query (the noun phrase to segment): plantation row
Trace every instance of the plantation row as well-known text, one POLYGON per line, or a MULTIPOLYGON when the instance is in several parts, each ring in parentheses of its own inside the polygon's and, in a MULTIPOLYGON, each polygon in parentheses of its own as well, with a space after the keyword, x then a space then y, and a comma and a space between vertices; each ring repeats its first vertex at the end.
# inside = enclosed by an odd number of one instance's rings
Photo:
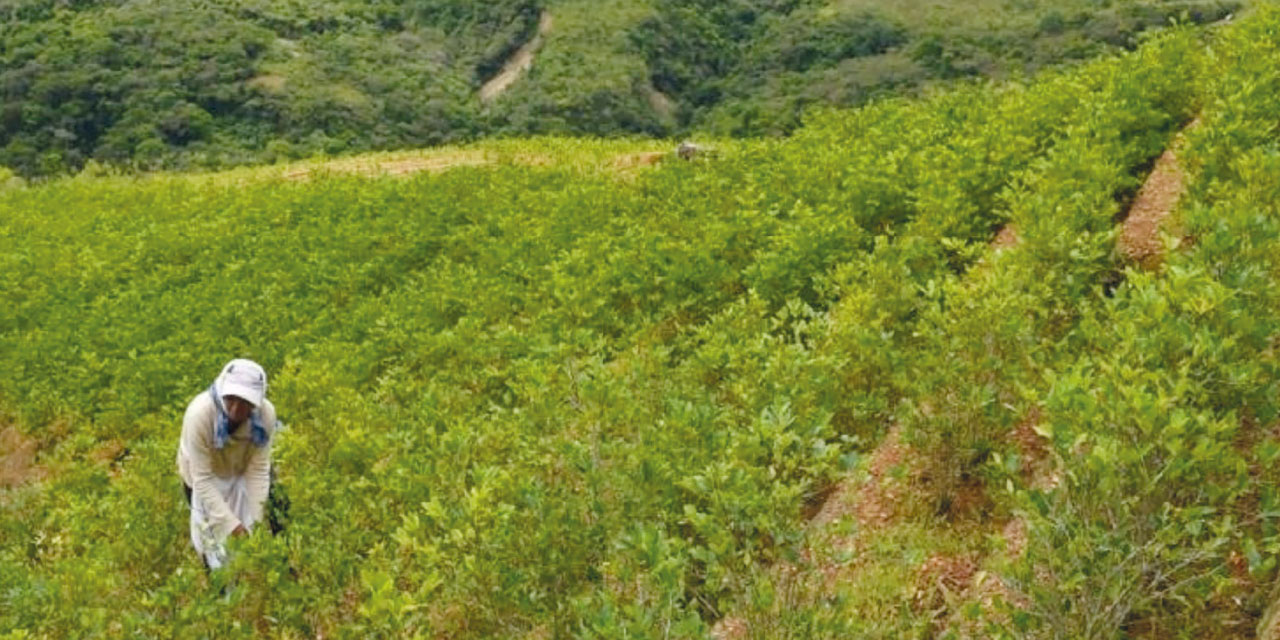
POLYGON ((1269 604, 1277 550, 1275 471, 1278 368, 1273 347, 1280 328, 1275 274, 1280 240, 1275 124, 1280 116, 1277 30, 1280 14, 1271 6, 1215 43, 1205 61, 1204 127, 1191 132, 1187 163, 1196 171, 1182 219, 1184 249, 1173 254, 1162 276, 1133 273, 1114 299, 1093 306, 1081 318, 1079 330, 1050 364, 1043 398, 1055 453, 1072 473, 1065 489, 1046 496, 1024 495, 1034 543, 1019 576, 1035 599, 1036 611, 1047 624, 1098 638, 1139 620, 1158 635, 1252 634, 1260 612, 1269 604), (1047 569, 1058 590, 1030 579, 1035 568, 1047 569))
MULTIPOLYGON (((1114 271, 1112 219, 1145 165, 1199 106, 1200 44, 1194 32, 1174 31, 1137 50, 1023 86, 962 88, 918 102, 888 101, 854 112, 821 113, 791 140, 725 145, 716 161, 672 164, 626 179, 553 167, 461 168, 405 180, 340 178, 236 185, 184 178, 72 180, 0 193, 0 273, 7 296, 0 315, 0 415, 40 442, 47 478, 2 493, 0 627, 33 636, 431 635, 449 637, 697 637, 749 591, 759 566, 790 557, 804 533, 803 506, 898 419, 928 451, 938 479, 993 473, 985 453, 1032 407, 1043 407, 1064 462, 1081 456, 1081 493, 1017 494, 1039 508, 1028 567, 1055 567, 1051 585, 1026 579, 1036 621, 1055 629, 1091 610, 1057 594, 1109 594, 1056 564, 1088 557, 1055 555, 1094 542, 1095 505, 1119 495, 1150 505, 1173 504, 1180 524, 1202 504, 1135 489, 1103 453, 1150 458, 1104 439, 1128 437, 1125 430, 1094 431, 1103 415, 1079 410, 1096 388, 1089 357, 1118 358, 1136 346, 1097 327, 1135 298, 1157 304, 1173 292, 1139 295, 1141 276, 1103 299, 1101 283, 1114 271), (273 375, 272 397, 288 427, 274 454, 294 507, 285 535, 255 535, 238 547, 232 569, 205 577, 185 543, 186 515, 171 460, 181 410, 230 355, 255 358, 273 375), (1012 219, 1023 246, 971 270, 996 229, 1012 219)), ((1235 176, 1227 149, 1267 136, 1266 111, 1232 127, 1209 122, 1202 145, 1206 176, 1235 176)), ((1241 61, 1214 85, 1223 122, 1262 103, 1226 91, 1262 68, 1247 32, 1226 41, 1241 61)), ((1266 370, 1233 368, 1218 369, 1227 390, 1265 378, 1266 370)), ((1147 511, 1135 507, 1114 536, 1139 536, 1147 511)), ((1174 530, 1159 529, 1162 559, 1188 545, 1174 530)), ((1251 278, 1266 277, 1243 253, 1219 243, 1251 278)), ((1209 431, 1179 423, 1192 449, 1209 431)), ((1206 231, 1186 261, 1214 247, 1206 231)), ((1157 611, 1166 601, 1150 597, 1134 615, 1157 611)), ((1190 483, 1193 473, 1181 468, 1160 478, 1190 483)), ((814 612, 795 624, 840 624, 814 612)), ((1266 11, 1246 28, 1275 28, 1266 11)), ((1148 427, 1171 416, 1155 410, 1148 427)))
MULTIPOLYGON (((938 632, 932 612, 910 606, 919 588, 915 571, 927 552, 949 548, 952 537, 973 536, 970 530, 953 531, 965 497, 975 484, 996 498, 982 517, 997 520, 1028 505, 1000 495, 1011 485, 1029 496, 1017 446, 1009 437, 1015 426, 1043 408, 1042 386, 1055 357, 1076 352, 1079 345, 1066 341, 1078 331, 1084 309, 1104 299, 1121 263, 1114 247, 1113 221, 1137 186, 1141 169, 1169 142, 1170 134, 1196 112, 1197 41, 1187 32, 1148 45, 1131 58, 1096 68, 1110 90, 1086 102, 1079 119, 1064 126, 1054 147, 1001 196, 1019 240, 1016 247, 999 251, 976 245, 968 253, 982 256, 982 267, 962 272, 939 271, 913 283, 907 262, 893 263, 937 241, 925 235, 907 235, 867 259, 870 264, 856 270, 858 287, 834 306, 830 347, 849 354, 851 384, 871 406, 885 406, 884 424, 897 423, 920 458, 907 461, 929 484, 910 488, 925 513, 912 514, 939 533, 920 534, 918 522, 904 525, 881 539, 888 549, 858 552, 917 559, 904 576, 884 568, 868 569, 834 588, 774 594, 796 585, 762 573, 738 611, 753 627, 768 627, 765 637, 924 637, 938 632)), ((1086 632, 1053 636, 1065 623, 1040 610, 998 600, 980 604, 977 626, 983 636, 1046 634, 1055 637, 1090 637, 1086 632)), ((1066 587, 1056 579, 1048 584, 1027 584, 1045 598, 1066 587)), ((799 570, 820 576, 832 568, 802 562, 799 570)), ((1009 567, 992 564, 991 574, 1008 579, 1009 567)))
MULTIPOLYGON (((1002 586, 948 604, 958 615, 938 621, 936 612, 912 605, 919 575, 871 568, 833 590, 805 590, 766 572, 739 607, 748 624, 775 637, 901 637, 967 630, 985 637, 1251 637, 1271 602, 1277 544, 1275 477, 1277 398, 1276 335, 1280 334, 1275 283, 1279 234, 1276 129, 1280 12, 1267 7, 1179 67, 1169 58, 1151 66, 1196 79, 1196 93, 1180 92, 1173 115, 1184 121, 1197 109, 1204 124, 1192 131, 1184 162, 1195 177, 1168 239, 1174 248, 1162 270, 1152 273, 1119 263, 1110 221, 1117 208, 1110 195, 1128 179, 1107 161, 1125 157, 1126 137, 1070 136, 1055 145, 1039 178, 1023 186, 1013 213, 1022 240, 1018 247, 991 255, 987 267, 947 279, 911 325, 919 338, 908 348, 868 349, 873 357, 916 374, 886 387, 903 399, 895 416, 920 454, 933 508, 956 504, 967 483, 979 478, 990 503, 990 522, 1011 516, 1028 522, 1026 551, 1004 556, 1009 540, 977 542, 990 555, 980 567, 1002 586), (1027 421, 1048 438, 1050 471, 1028 478, 1011 434, 1027 421)), ((910 522, 879 538, 891 549, 869 551, 877 557, 951 552, 952 542, 928 539, 910 522)), ((822 567, 801 565, 800 572, 821 575, 822 567)), ((1100 114, 1116 114, 1115 105, 1100 105, 1100 114)))

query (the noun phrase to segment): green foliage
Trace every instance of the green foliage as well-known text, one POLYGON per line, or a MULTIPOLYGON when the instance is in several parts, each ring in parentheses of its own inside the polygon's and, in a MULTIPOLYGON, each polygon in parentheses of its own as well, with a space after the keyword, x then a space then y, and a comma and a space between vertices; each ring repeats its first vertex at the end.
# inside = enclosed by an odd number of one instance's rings
POLYGON ((23 185, 23 180, 17 176, 14 172, 6 167, 0 166, 0 188, 9 188, 23 185))
MULTIPOLYGON (((922 454, 934 514, 952 519, 961 489, 984 486, 999 512, 1027 518, 1032 536, 1026 555, 994 573, 1017 598, 979 618, 991 635, 1115 637, 1142 623, 1171 632, 1245 628, 1275 570, 1275 390, 1277 186, 1274 8, 1226 30, 1208 54, 1193 31, 1178 28, 1132 51, 1007 87, 965 86, 921 100, 888 99, 854 111, 815 111, 793 138, 721 144, 714 161, 672 162, 624 177, 566 166, 502 163, 398 179, 325 176, 291 184, 266 171, 225 176, 83 177, 0 191, 0 417, 39 443, 43 476, 0 492, 0 627, 27 636, 706 637, 712 622, 739 606, 770 622, 774 638, 934 632, 933 614, 904 605, 924 548, 962 548, 947 532, 911 522, 868 552, 878 564, 836 598, 760 578, 765 566, 824 572, 797 553, 807 530, 803 508, 895 421, 922 454), (287 423, 274 452, 294 506, 288 531, 233 541, 233 566, 206 576, 186 544, 186 516, 172 463, 178 417, 222 361, 252 356, 272 371, 272 397, 287 423), (1128 271, 1116 288, 1113 220, 1150 161, 1203 104, 1205 121, 1188 154, 1197 171, 1186 223, 1195 245, 1158 275, 1128 271), (1026 481, 1004 433, 1035 410, 1063 474, 1056 489, 1026 481), (987 252, 994 229, 1012 219, 1023 241, 1017 251, 987 252), (1229 573, 1237 555, 1254 584, 1229 573)), ((515 154, 623 153, 625 143, 547 140, 503 143, 515 154)), ((174 134, 195 135, 204 119, 186 103, 173 105, 174 134)))
POLYGON ((306 154, 434 144, 473 136, 477 122, 470 94, 479 77, 487 76, 536 26, 539 4, 529 1, 498 3, 436 3, 430 7, 398 2, 267 3, 248 1, 177 9, 162 3, 89 3, 46 13, 26 4, 16 11, 31 18, 0 25, 0 79, 5 103, 0 112, 0 161, 25 175, 49 175, 77 170, 89 160, 144 167, 218 167, 276 158, 281 144, 297 145, 306 154))
POLYGON ((1049 494, 1027 493, 1036 542, 1025 569, 1043 635, 1065 633, 1082 637, 1112 637, 1116 628, 1139 618, 1161 634, 1253 633, 1254 619, 1265 605, 1275 566, 1267 551, 1275 548, 1275 527, 1270 509, 1275 441, 1268 428, 1277 416, 1273 343, 1280 321, 1274 313, 1276 289, 1265 273, 1274 273, 1276 240, 1274 124, 1280 105, 1270 94, 1252 91, 1277 82, 1275 41, 1268 37, 1280 16, 1268 6, 1214 44, 1205 73, 1204 126, 1192 132, 1187 164, 1197 168, 1185 214, 1186 234, 1205 240, 1171 257, 1162 278, 1131 272, 1116 296, 1084 316, 1071 355, 1062 354, 1045 399, 1055 448, 1071 473, 1063 489, 1049 494), (1048 580, 1030 578, 1032 570, 1048 580))
POLYGON ((562 134, 665 136, 699 130, 734 136, 786 133, 796 130, 808 105, 861 105, 875 96, 909 91, 933 80, 1024 71, 1136 44, 1138 32, 1176 20, 1212 21, 1237 8, 1233 2, 1147 3, 1128 0, 1104 7, 1082 0, 1050 9, 995 6, 901 10, 888 5, 812 0, 601 0, 507 0, 477 3, 457 0, 276 2, 249 0, 188 6, 158 3, 20 1, 0 4, 0 162, 25 177, 77 174, 89 161, 131 169, 213 169, 295 157, 443 144, 493 135, 562 134), (518 48, 534 38, 543 14, 554 23, 528 75, 493 104, 481 105, 476 94, 518 48))
MULTIPOLYGON (((786 586, 782 604, 740 600, 749 628, 776 637, 843 637, 864 633, 1013 637, 1116 638, 1139 632, 1160 637, 1248 637, 1268 604, 1275 573, 1274 479, 1276 400, 1275 346, 1276 196, 1274 30, 1280 15, 1270 6, 1217 38, 1207 53, 1186 33, 1147 44, 1131 60, 1093 64, 1103 87, 1047 154, 1002 196, 1022 240, 1017 248, 988 255, 977 269, 904 288, 905 274, 871 262, 846 274, 851 289, 836 306, 839 342, 867 366, 853 371, 868 379, 886 378, 884 394, 903 400, 893 415, 920 449, 925 494, 936 509, 907 526, 954 527, 959 492, 983 486, 996 511, 1007 509, 1030 523, 1029 548, 1009 564, 996 560, 985 568, 1001 576, 1000 596, 948 594, 949 619, 922 610, 913 615, 875 601, 896 591, 900 604, 920 592, 909 575, 887 585, 882 578, 894 560, 861 566, 848 587, 821 588, 837 559, 762 578, 786 586), (1126 269, 1117 288, 1112 226, 1122 198, 1133 190, 1132 172, 1166 145, 1172 128, 1190 119, 1205 104, 1184 161, 1195 169, 1191 201, 1182 206, 1179 235, 1165 238, 1172 248, 1191 240, 1158 274, 1126 269), (1027 420, 1050 440, 1050 465, 1043 478, 1028 477, 1008 433, 1027 420), (849 624, 870 617, 870 631, 849 624)), ((861 544, 891 544, 896 555, 946 553, 946 543, 895 538, 896 530, 857 538, 861 544)), ((884 243, 875 252, 898 261, 915 252, 884 243)))
POLYGON ((814 67, 831 65, 845 59, 881 54, 904 43, 907 37, 905 29, 875 13, 856 15, 825 12, 811 8, 807 11, 793 13, 787 21, 779 23, 772 32, 765 34, 761 45, 752 53, 758 58, 757 65, 773 60, 789 71, 802 72, 814 67))
POLYGON ((475 58, 475 62, 467 62, 475 71, 477 80, 484 80, 498 72, 509 55, 532 37, 537 28, 540 13, 546 0, 502 0, 495 2, 474 3, 463 0, 428 0, 409 4, 409 9, 416 20, 448 33, 452 47, 451 54, 460 58, 475 58))
MULTIPOLYGON (((831 2, 800 2, 793 11, 760 21, 755 41, 729 45, 723 57, 733 63, 713 75, 705 68, 690 108, 683 115, 693 126, 731 135, 781 134, 793 131, 808 105, 858 105, 883 95, 915 92, 941 80, 981 77, 1008 78, 1138 45, 1141 33, 1178 21, 1196 23, 1217 21, 1241 6, 1228 2, 1157 3, 1137 2, 1100 3, 1087 0, 1042 4, 976 1, 959 3, 879 2, 864 0, 835 0, 831 2)), ((654 57, 681 59, 679 41, 651 52, 654 57)), ((697 31, 684 39, 686 48, 697 31)))
POLYGON ((657 94, 649 81, 646 63, 631 47, 627 36, 652 11, 647 2, 632 0, 562 0, 550 9, 552 26, 526 79, 517 83, 486 109, 486 127, 502 133, 606 136, 621 133, 661 136, 673 131, 674 120, 661 103, 666 99, 657 94))
MULTIPOLYGON (((916 189, 916 172, 939 175, 938 150, 954 139, 977 140, 985 131, 966 127, 981 110, 952 108, 989 99, 972 92, 920 104, 894 103, 856 114, 829 114, 793 143, 749 145, 713 164, 678 164, 625 183, 552 168, 463 169, 401 182, 333 178, 310 185, 223 186, 182 180, 65 182, 9 195, 3 229, 18 250, 6 255, 6 271, 19 283, 0 320, 14 356, 5 399, 29 429, 72 414, 80 437, 58 444, 66 461, 82 457, 101 440, 119 438, 151 452, 128 472, 133 481, 165 486, 171 423, 208 368, 231 352, 248 353, 276 372, 275 396, 292 425, 278 453, 297 512, 291 534, 278 541, 299 573, 296 598, 273 599, 262 614, 277 619, 307 603, 305 622, 280 623, 307 634, 330 626, 390 633, 429 629, 450 634, 499 635, 544 624, 560 632, 587 627, 604 636, 669 623, 695 636, 754 562, 778 557, 799 535, 799 504, 835 469, 843 444, 871 436, 875 421, 834 423, 845 379, 833 374, 840 360, 812 347, 829 330, 822 272, 870 247, 869 231, 884 233, 911 220, 916 189), (897 135, 905 123, 933 132, 927 144, 897 135), (50 228, 42 220, 52 209, 85 212, 50 228), (92 244, 46 242, 47 234, 94 239, 92 244), (885 163, 874 153, 888 149, 911 160, 885 163), (816 144, 857 131, 847 145, 816 144)), ((85 539, 46 520, 52 495, 80 495, 67 508, 82 520, 100 501, 169 506, 150 517, 180 540, 181 512, 170 492, 103 493, 105 477, 85 471, 44 486, 20 512, 33 528, 20 535, 85 539)), ((121 572, 120 549, 148 543, 129 538, 75 561, 50 557, 26 569, 59 581, 84 567, 119 576, 141 592, 180 588, 183 544, 155 557, 168 568, 148 573, 121 572)), ((12 600, 23 627, 101 629, 95 621, 72 621, 35 600, 39 582, 26 582, 12 600)), ((199 585, 175 611, 137 602, 130 609, 162 626, 211 603, 199 585)), ((1022 147, 1025 161, 1047 145, 1054 128, 1018 129, 1038 143, 1022 147)), ((1009 176, 994 171, 968 188, 994 193, 1009 176)))
POLYGON ((799 3, 793 0, 735 0, 731 2, 719 2, 708 0, 662 0, 655 3, 655 15, 638 26, 633 36, 647 59, 655 87, 696 106, 704 106, 720 98, 711 81, 727 76, 737 64, 751 42, 760 36, 767 16, 771 13, 786 15, 799 3))

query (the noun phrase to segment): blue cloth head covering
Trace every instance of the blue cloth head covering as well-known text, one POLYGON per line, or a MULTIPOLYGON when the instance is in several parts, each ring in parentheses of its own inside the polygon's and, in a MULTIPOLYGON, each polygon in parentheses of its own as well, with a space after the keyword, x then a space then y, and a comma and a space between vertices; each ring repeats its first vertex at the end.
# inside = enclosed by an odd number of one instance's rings
MULTIPOLYGON (((223 449, 230 438, 231 427, 230 420, 218 391, 216 382, 208 388, 216 409, 214 427, 214 445, 216 449, 223 449)), ((253 444, 257 447, 263 447, 268 443, 269 437, 261 421, 260 409, 256 408, 250 413, 251 437, 253 444)))

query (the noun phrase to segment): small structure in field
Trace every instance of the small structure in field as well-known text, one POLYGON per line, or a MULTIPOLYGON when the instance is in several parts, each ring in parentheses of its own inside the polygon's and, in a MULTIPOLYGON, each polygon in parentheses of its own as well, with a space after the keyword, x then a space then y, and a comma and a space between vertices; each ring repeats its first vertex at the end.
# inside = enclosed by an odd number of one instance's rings
POLYGON ((676 154, 682 159, 688 161, 705 153, 705 149, 698 145, 688 141, 684 141, 677 147, 676 154))

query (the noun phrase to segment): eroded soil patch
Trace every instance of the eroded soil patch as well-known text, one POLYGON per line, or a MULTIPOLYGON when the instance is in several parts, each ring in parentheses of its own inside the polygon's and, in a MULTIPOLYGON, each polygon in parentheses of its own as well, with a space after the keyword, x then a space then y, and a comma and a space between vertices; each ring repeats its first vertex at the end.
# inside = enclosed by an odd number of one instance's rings
POLYGON ((1011 222, 1002 227, 990 244, 990 248, 994 251, 998 251, 1014 247, 1018 245, 1020 241, 1020 237, 1016 225, 1011 222))
POLYGON ((35 464, 37 449, 36 441, 22 434, 16 427, 9 426, 0 431, 0 487, 5 489, 15 487, 37 479, 41 476, 41 471, 35 464))

